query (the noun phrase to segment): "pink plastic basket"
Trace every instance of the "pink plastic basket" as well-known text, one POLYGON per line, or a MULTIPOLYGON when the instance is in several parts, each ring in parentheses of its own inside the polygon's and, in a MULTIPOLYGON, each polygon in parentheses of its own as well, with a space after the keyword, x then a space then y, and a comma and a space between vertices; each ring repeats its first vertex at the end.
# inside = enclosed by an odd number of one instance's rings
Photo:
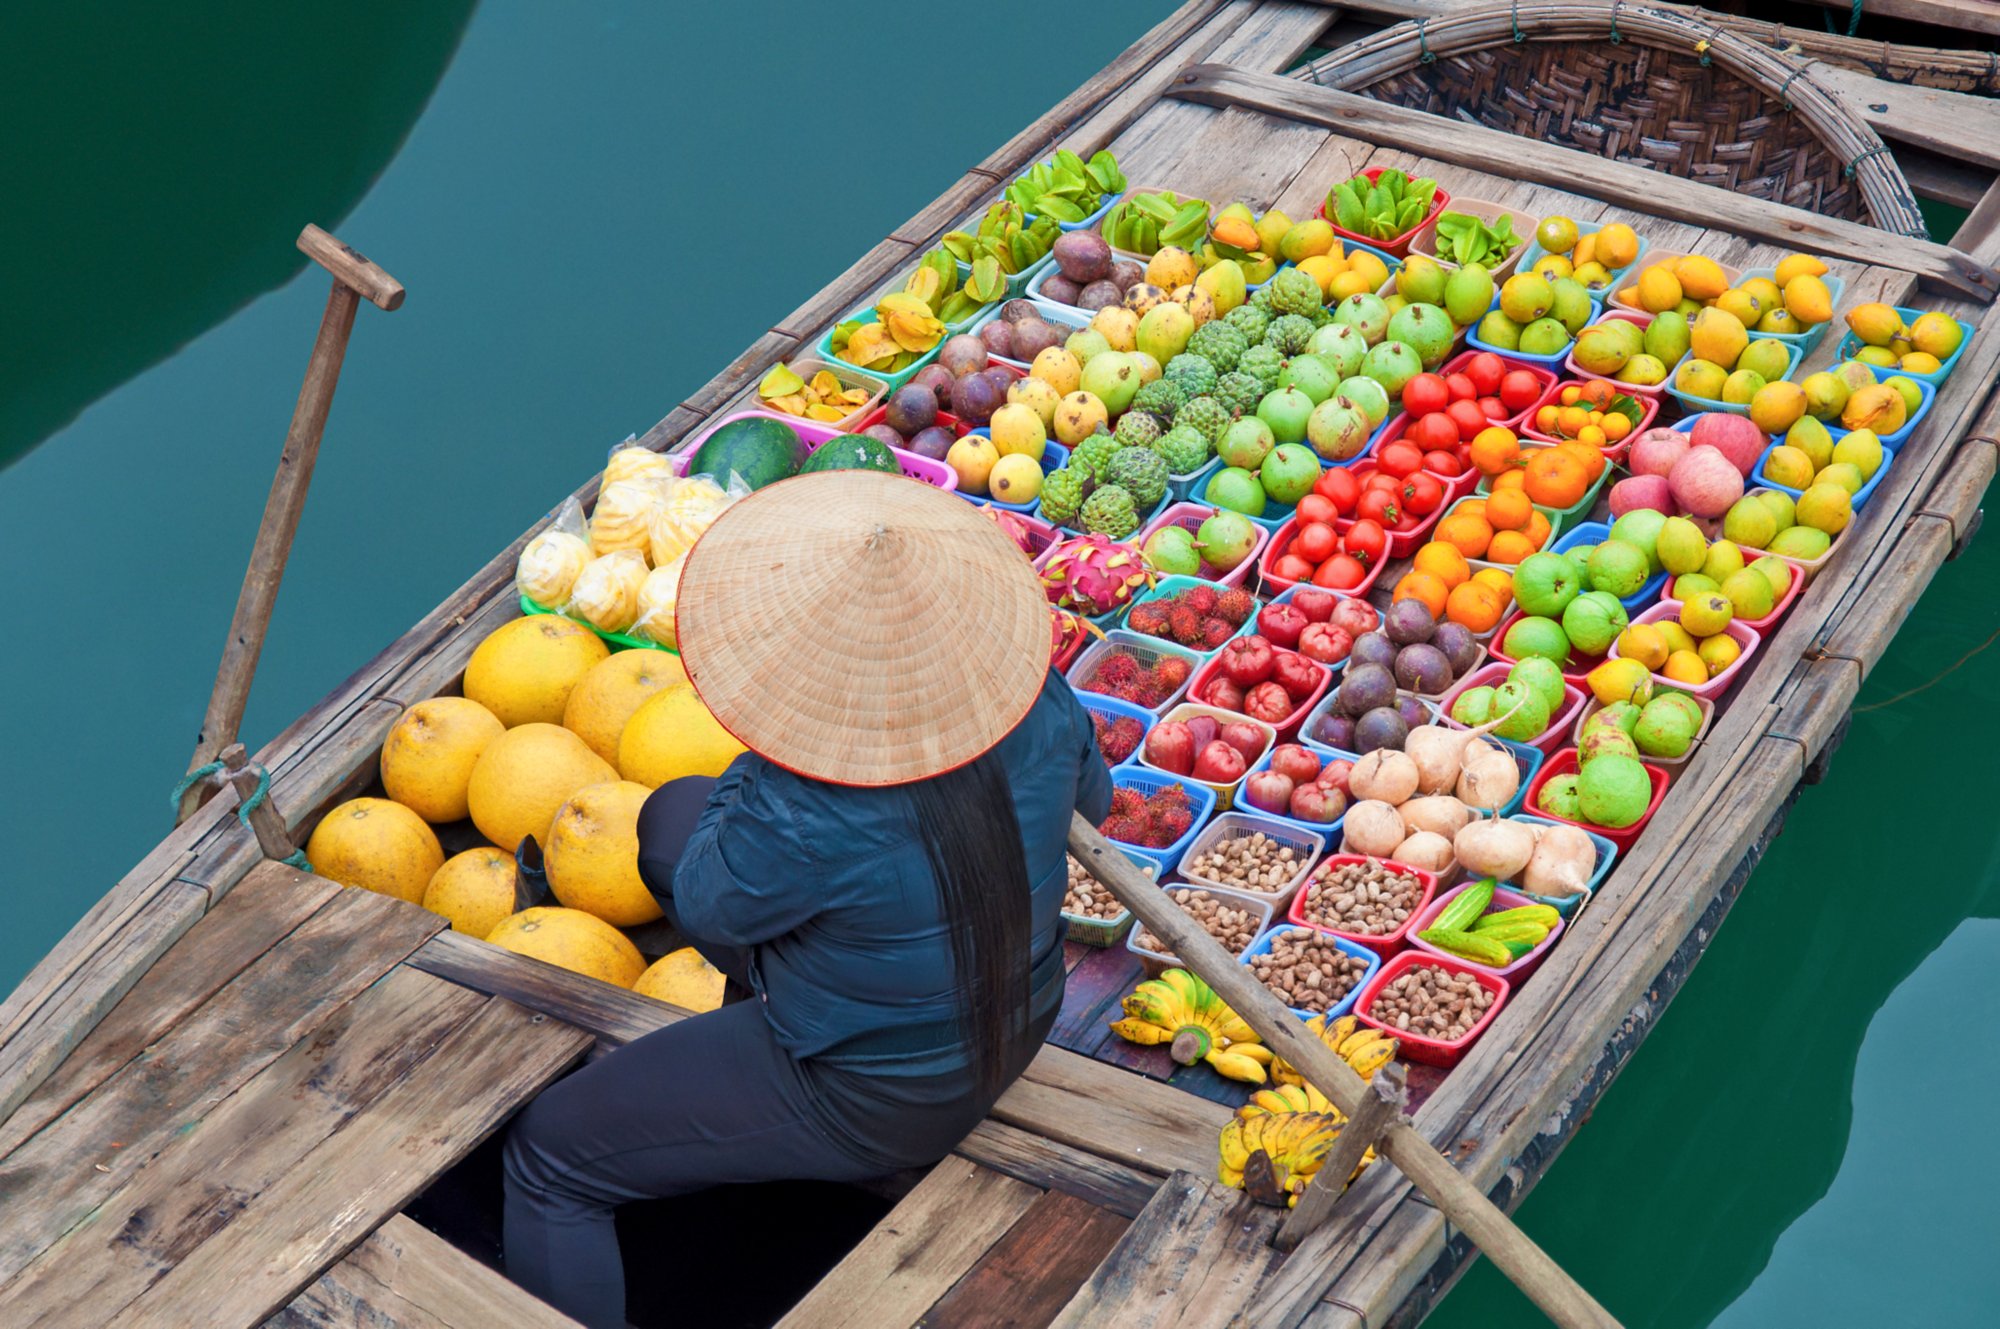
MULTIPOLYGON (((1806 579, 1794 565, 1790 583, 1784 595, 1778 598, 1770 612, 1758 618, 1740 620, 1744 626, 1764 635, 1780 620, 1802 593, 1806 579)), ((1677 615, 1681 602, 1672 594, 1674 587, 1674 579, 1669 578, 1662 590, 1659 599, 1661 605, 1672 605, 1677 615)))
POLYGON ((1643 815, 1629 827, 1611 828, 1584 821, 1560 817, 1541 807, 1539 800, 1543 787, 1556 776, 1576 773, 1578 769, 1578 751, 1574 748, 1564 748, 1545 763, 1532 782, 1520 811, 1526 814, 1575 826, 1610 840, 1622 855, 1630 849, 1658 809, 1668 789, 1670 778, 1666 771, 1649 762, 1642 762, 1652 787, 1652 797, 1643 815))
MULTIPOLYGON (((751 410, 737 412, 718 418, 701 430, 679 455, 689 459, 709 437, 725 425, 742 419, 772 419, 787 425, 800 437, 808 455, 830 439, 846 436, 854 431, 774 412, 751 410)), ((904 475, 948 492, 956 492, 957 486, 956 473, 947 464, 892 447, 891 451, 904 475)))
POLYGON ((1354 1009, 1360 1023, 1386 1032, 1399 1041, 1398 1055, 1406 1060, 1447 1069, 1455 1065, 1502 1009, 1510 989, 1509 981, 1459 959, 1411 949, 1387 962, 1361 993, 1354 1009), (1451 972, 1471 976, 1496 997, 1483 1017, 1460 1039, 1449 1042, 1413 1034, 1371 1016, 1369 1012, 1378 997, 1391 981, 1417 965, 1432 965, 1451 972))
MULTIPOLYGON (((1609 462, 1621 462, 1628 452, 1632 440, 1653 426, 1659 414, 1661 397, 1626 392, 1641 409, 1641 417, 1624 438, 1598 449, 1609 462)), ((1537 430, 1533 423, 1541 408, 1556 402, 1563 388, 1576 385, 1578 380, 1558 377, 1547 388, 1540 399, 1524 413, 1518 431, 1525 438, 1547 443, 1562 442, 1557 436, 1537 430)))
MULTIPOLYGON (((1585 693, 1566 680, 1564 687, 1564 704, 1561 710, 1552 716, 1545 730, 1526 744, 1551 755, 1569 742, 1571 729, 1587 700, 1585 693)), ((1505 681, 1513 665, 1495 662, 1486 664, 1472 671, 1446 692, 1440 702, 1441 717, 1448 727, 1463 731, 1471 728, 1452 719, 1449 713, 1453 704, 1462 693, 1481 686, 1498 686, 1505 681)))
MULTIPOLYGON (((1559 938, 1565 923, 1560 920, 1552 927, 1547 937, 1531 951, 1503 967, 1488 966, 1456 956, 1423 940, 1419 934, 1433 926, 1436 920, 1453 901, 1477 883, 1468 882, 1440 894, 1418 914, 1409 935, 1412 949, 1448 959, 1457 960, 1471 968, 1511 980, 1518 980, 1537 967, 1559 938)), ((1541 903, 1536 898, 1520 894, 1503 886, 1497 886, 1483 915, 1541 903)))
MULTIPOLYGON (((1170 526, 1178 526, 1192 533, 1198 531, 1200 525, 1218 510, 1212 506, 1193 502, 1179 502, 1170 505, 1144 526, 1136 542, 1143 548, 1146 540, 1155 532, 1170 526)), ((1246 585, 1271 537, 1268 530, 1251 522, 1256 534, 1250 554, 1229 573, 1220 573, 1204 560, 1199 576, 1223 586, 1238 587, 1246 585)))
MULTIPOLYGON (((1595 373, 1584 368, 1577 361, 1573 345, 1564 363, 1565 370, 1571 377, 1581 379, 1597 379, 1611 383, 1626 394, 1641 398, 1650 397, 1656 401, 1665 394, 1668 380, 1650 385, 1630 383, 1612 376, 1595 373)), ((1615 321, 1629 322, 1644 328, 1652 322, 1653 315, 1622 308, 1610 309, 1593 321, 1593 325, 1615 321)))
MULTIPOLYGON (((1747 667, 1755 655, 1762 638, 1757 630, 1743 623, 1733 621, 1723 630, 1738 642, 1741 648, 1738 658, 1706 683, 1695 685, 1681 683, 1658 674, 1651 675, 1656 687, 1674 688, 1711 701, 1720 696, 1747 667)), ((1677 618, 1681 609, 1679 602, 1668 602, 1654 606, 1630 621, 1634 624, 1650 623, 1677 618)), ((1606 658, 1619 658, 1618 646, 1614 640, 1606 658)))

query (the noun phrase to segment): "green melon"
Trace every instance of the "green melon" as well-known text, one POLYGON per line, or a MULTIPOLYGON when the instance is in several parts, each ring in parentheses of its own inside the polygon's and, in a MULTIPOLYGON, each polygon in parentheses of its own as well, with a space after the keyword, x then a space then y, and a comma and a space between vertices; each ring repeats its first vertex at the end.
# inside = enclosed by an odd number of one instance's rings
POLYGON ((776 419, 752 416, 726 423, 704 440, 692 459, 689 470, 690 475, 706 475, 726 486, 732 472, 753 491, 799 472, 804 444, 790 426, 776 419))
POLYGON ((822 444, 808 456, 798 470, 798 474, 847 469, 873 470, 892 474, 901 474, 901 467, 891 450, 878 439, 863 435, 838 435, 822 444))

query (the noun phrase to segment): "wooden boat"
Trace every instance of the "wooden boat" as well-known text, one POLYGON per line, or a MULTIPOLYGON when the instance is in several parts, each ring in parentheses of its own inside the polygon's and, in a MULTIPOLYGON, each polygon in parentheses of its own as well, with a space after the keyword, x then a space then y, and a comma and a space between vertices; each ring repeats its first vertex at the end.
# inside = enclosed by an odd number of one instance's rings
MULTIPOLYGON (((190 817, 116 884, 0 1009, 0 1323, 546 1325, 569 1323, 400 1212, 534 1093, 581 1058, 602 1054, 685 1013, 457 935, 424 911, 269 862, 224 797, 190 817)), ((1658 245, 1751 267, 1797 247, 1826 255, 1854 300, 1924 301, 1979 328, 1883 486, 1749 670, 1653 821, 1540 969, 1454 1071, 1412 1073, 1414 1124, 1475 1186, 1509 1209, 1542 1174, 1687 977, 1798 793, 1825 769, 1860 684, 1937 568, 1971 537, 2000 446, 2000 400, 1989 397, 2000 357, 2000 189, 1988 185, 1952 247, 1516 138, 1458 123, 1335 87, 1365 54, 1397 69, 1396 41, 1453 59, 1449 4, 1190 0, 763 336, 643 436, 663 451, 745 400, 773 361, 808 349, 826 327, 1052 147, 1113 148, 1131 177, 1306 215, 1330 183, 1373 163, 1435 174, 1455 190, 1534 211, 1631 222, 1658 245), (1410 16, 1415 28, 1297 69, 1300 55, 1410 16)), ((1277 1214, 1214 1182, 1217 1134, 1242 1090, 1107 1035, 1104 1016, 1137 974, 1126 952, 1071 946, 1070 994, 1053 1044, 950 1158, 899 1190, 894 1210, 788 1313, 785 1325, 1308 1324, 1320 1329, 1417 1322, 1475 1254, 1393 1166, 1372 1166, 1289 1256, 1269 1244, 1277 1214)), ((454 689, 474 644, 518 612, 511 574, 525 536, 256 754, 296 839, 333 803, 371 788, 383 735, 408 704, 454 689)), ((1868 143, 1861 119, 1970 177, 1997 167, 1994 102, 1882 80, 1918 66, 1883 49, 1865 72, 1814 65, 1788 80, 1791 97, 1868 143)), ((1909 199, 1895 166, 1874 152, 1842 208, 1884 221, 1909 199)), ((1736 69, 1782 58, 1706 14, 1716 58, 1736 69)), ((1521 22, 1619 22, 1618 9, 1521 5, 1521 22)), ((1683 31, 1633 5, 1622 9, 1628 41, 1683 31)), ((1902 0, 1935 15, 1986 16, 1964 0, 1902 0)))

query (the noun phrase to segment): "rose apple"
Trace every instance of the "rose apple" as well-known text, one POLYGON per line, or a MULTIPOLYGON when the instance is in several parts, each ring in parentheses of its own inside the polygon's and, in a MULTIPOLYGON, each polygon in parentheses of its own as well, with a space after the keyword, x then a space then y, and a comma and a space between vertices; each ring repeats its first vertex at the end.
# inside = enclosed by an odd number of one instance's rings
POLYGON ((1214 784, 1232 784, 1244 775, 1247 764, 1242 754, 1225 741, 1219 739, 1205 746, 1195 758, 1191 776, 1198 781, 1214 784))
POLYGON ((1353 638, 1376 629, 1380 621, 1378 611, 1365 601, 1343 597, 1335 607, 1328 621, 1333 626, 1343 629, 1353 638))
POLYGON ((1270 767, 1298 784, 1316 780, 1321 773, 1321 763, 1317 756, 1300 744, 1289 743, 1280 745, 1273 750, 1270 767))
POLYGON ((1193 747, 1195 752, 1220 737, 1220 724, 1215 718, 1205 715, 1195 715, 1185 721, 1193 737, 1193 747))
POLYGON ((1319 688, 1326 675, 1322 668, 1293 651, 1276 652, 1272 679, 1283 687, 1295 705, 1306 700, 1319 688))
POLYGON ((1242 713, 1244 708, 1245 694, 1243 690, 1226 677, 1219 676, 1210 680, 1205 686, 1205 691, 1200 700, 1211 706, 1220 709, 1242 713))
POLYGON ((1253 718, 1277 727, 1288 719, 1297 706, 1284 687, 1275 681, 1259 682, 1245 694, 1242 711, 1253 718))
POLYGON ((1345 758, 1335 758, 1326 762, 1323 766, 1316 782, 1324 786, 1338 790, 1343 796, 1351 796, 1349 785, 1349 777, 1355 763, 1345 758))
POLYGON ((1235 721, 1222 726, 1217 740, 1226 743, 1237 751, 1247 763, 1258 760, 1263 754, 1268 736, 1262 728, 1244 721, 1235 721))
POLYGON ((1331 665, 1345 660, 1352 650, 1353 636, 1344 629, 1329 623, 1312 623, 1301 634, 1298 650, 1306 658, 1322 664, 1331 665))
POLYGON ((1222 673, 1239 688, 1248 689, 1271 678, 1276 658, 1270 642, 1260 635, 1253 634, 1233 639, 1224 646, 1219 658, 1222 673))
POLYGON ((1155 726, 1146 736, 1143 749, 1144 758, 1150 764, 1178 775, 1188 775, 1193 769, 1196 750, 1194 739, 1188 725, 1179 721, 1167 721, 1155 726))
MULTIPOLYGON (((1271 641, 1274 645, 1288 650, 1296 648, 1301 634, 1308 622, 1304 614, 1292 604, 1267 604, 1259 610, 1257 617, 1257 633, 1271 641)), ((1327 547, 1317 558, 1323 559, 1332 553, 1334 536, 1331 528, 1315 523, 1316 528, 1325 532, 1327 547)), ((1313 557, 1302 550, 1304 556, 1313 557)))
POLYGON ((1298 820, 1320 824, 1326 824, 1339 820, 1346 810, 1346 798, 1339 790, 1316 783, 1295 786, 1288 803, 1288 815, 1298 820))
POLYGON ((1263 770, 1250 775, 1244 783, 1243 792, 1246 801, 1260 810, 1288 816, 1290 798, 1295 786, 1294 781, 1274 770, 1263 770))
POLYGON ((1294 592, 1289 603, 1303 614, 1308 623, 1323 623, 1329 621, 1338 603, 1338 597, 1302 587, 1294 592))

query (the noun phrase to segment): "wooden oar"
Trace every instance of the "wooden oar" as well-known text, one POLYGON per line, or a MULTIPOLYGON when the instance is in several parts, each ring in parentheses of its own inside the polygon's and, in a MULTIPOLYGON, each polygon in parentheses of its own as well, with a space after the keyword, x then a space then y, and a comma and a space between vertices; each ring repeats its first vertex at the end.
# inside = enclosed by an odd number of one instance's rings
MULTIPOLYGON (((297 240, 298 247, 332 276, 332 286, 260 525, 188 772, 211 765, 237 737, 273 608, 299 521, 360 298, 390 312, 404 301, 404 287, 374 263, 317 226, 308 224, 297 240)), ((180 799, 176 825, 190 815, 218 788, 215 782, 199 781, 180 799)))
MULTIPOLYGON (((1242 965, 1083 817, 1074 814, 1068 840, 1070 852, 1191 972, 1208 984, 1270 1047, 1350 1118, 1350 1128, 1362 1136, 1386 1120, 1374 1144, 1554 1323, 1566 1329, 1616 1329, 1619 1323, 1426 1140, 1400 1111, 1388 1111, 1358 1074, 1318 1038, 1242 965)), ((1320 1173, 1301 1201, 1302 1208, 1322 1184, 1340 1185, 1345 1179, 1320 1173)), ((1316 1200, 1310 1211, 1323 1218, 1331 1205, 1316 1200)))

